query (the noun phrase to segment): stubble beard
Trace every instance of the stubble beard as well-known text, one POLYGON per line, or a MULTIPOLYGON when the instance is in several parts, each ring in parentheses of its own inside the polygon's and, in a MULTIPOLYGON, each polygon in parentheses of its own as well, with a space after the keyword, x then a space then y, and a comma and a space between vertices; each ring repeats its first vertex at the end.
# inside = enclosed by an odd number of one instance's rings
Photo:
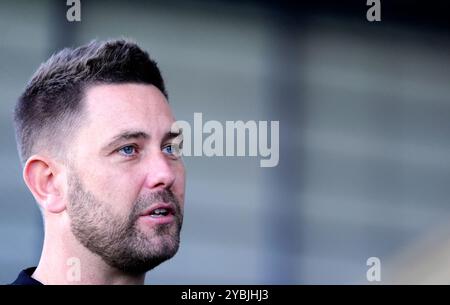
POLYGON ((179 202, 171 191, 167 189, 150 194, 144 197, 139 197, 133 205, 133 208, 128 217, 119 217, 111 212, 107 204, 96 199, 95 195, 85 189, 77 174, 71 173, 69 180, 69 199, 68 212, 71 222, 71 230, 76 239, 85 247, 92 252, 98 255, 109 265, 127 274, 142 274, 154 268, 163 262, 173 257, 178 252, 183 215, 179 202), (144 232, 138 228, 138 221, 141 213, 155 202, 163 202, 171 204, 175 212, 173 223, 159 224, 152 228, 151 233, 144 232))

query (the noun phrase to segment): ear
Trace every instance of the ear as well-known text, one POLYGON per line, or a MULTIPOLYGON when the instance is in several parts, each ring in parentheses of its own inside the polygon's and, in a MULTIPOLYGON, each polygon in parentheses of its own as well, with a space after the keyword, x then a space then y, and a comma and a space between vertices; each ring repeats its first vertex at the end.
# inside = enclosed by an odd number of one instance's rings
POLYGON ((24 167, 23 174, 23 178, 26 184, 32 193, 34 197, 43 210, 52 213, 59 213, 65 210, 66 206, 64 199, 64 186, 63 173, 56 163, 45 157, 38 155, 32 155, 27 161, 24 167))

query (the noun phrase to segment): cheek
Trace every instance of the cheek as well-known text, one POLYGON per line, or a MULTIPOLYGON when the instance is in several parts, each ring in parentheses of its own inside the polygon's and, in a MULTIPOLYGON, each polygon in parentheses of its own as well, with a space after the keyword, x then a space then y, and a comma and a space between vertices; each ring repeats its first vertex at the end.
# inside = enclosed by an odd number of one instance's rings
POLYGON ((132 174, 131 171, 126 171, 120 172, 97 168, 97 170, 91 172, 85 181, 87 188, 96 195, 97 198, 106 204, 109 205, 112 210, 119 214, 124 214, 123 210, 130 211, 139 194, 142 184, 143 178, 135 174, 132 174))
POLYGON ((185 183, 186 177, 184 165, 181 165, 177 170, 177 174, 175 183, 173 189, 173 191, 177 197, 177 198, 180 202, 181 205, 184 206, 185 188, 185 183))

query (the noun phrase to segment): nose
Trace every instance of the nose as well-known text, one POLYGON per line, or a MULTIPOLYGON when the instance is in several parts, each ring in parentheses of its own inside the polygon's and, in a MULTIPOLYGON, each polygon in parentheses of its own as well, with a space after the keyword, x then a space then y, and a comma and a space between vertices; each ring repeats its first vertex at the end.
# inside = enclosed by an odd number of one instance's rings
POLYGON ((163 152, 159 151, 158 153, 154 153, 149 159, 149 162, 146 163, 147 168, 146 187, 153 190, 170 188, 173 184, 176 177, 173 165, 169 159, 165 156, 163 152))

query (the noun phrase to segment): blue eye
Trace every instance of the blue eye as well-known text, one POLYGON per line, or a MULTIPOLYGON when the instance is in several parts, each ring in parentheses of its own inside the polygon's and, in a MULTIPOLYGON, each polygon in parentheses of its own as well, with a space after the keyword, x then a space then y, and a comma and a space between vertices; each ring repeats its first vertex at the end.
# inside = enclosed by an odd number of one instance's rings
POLYGON ((136 147, 135 147, 131 145, 126 145, 117 151, 126 157, 133 157, 136 152, 136 147))
POLYGON ((164 151, 169 154, 173 154, 173 149, 172 145, 171 145, 164 147, 163 150, 164 151))
POLYGON ((163 152, 164 152, 170 155, 177 156, 179 155, 180 151, 180 150, 178 146, 173 144, 169 144, 171 145, 168 145, 163 148, 163 152))

